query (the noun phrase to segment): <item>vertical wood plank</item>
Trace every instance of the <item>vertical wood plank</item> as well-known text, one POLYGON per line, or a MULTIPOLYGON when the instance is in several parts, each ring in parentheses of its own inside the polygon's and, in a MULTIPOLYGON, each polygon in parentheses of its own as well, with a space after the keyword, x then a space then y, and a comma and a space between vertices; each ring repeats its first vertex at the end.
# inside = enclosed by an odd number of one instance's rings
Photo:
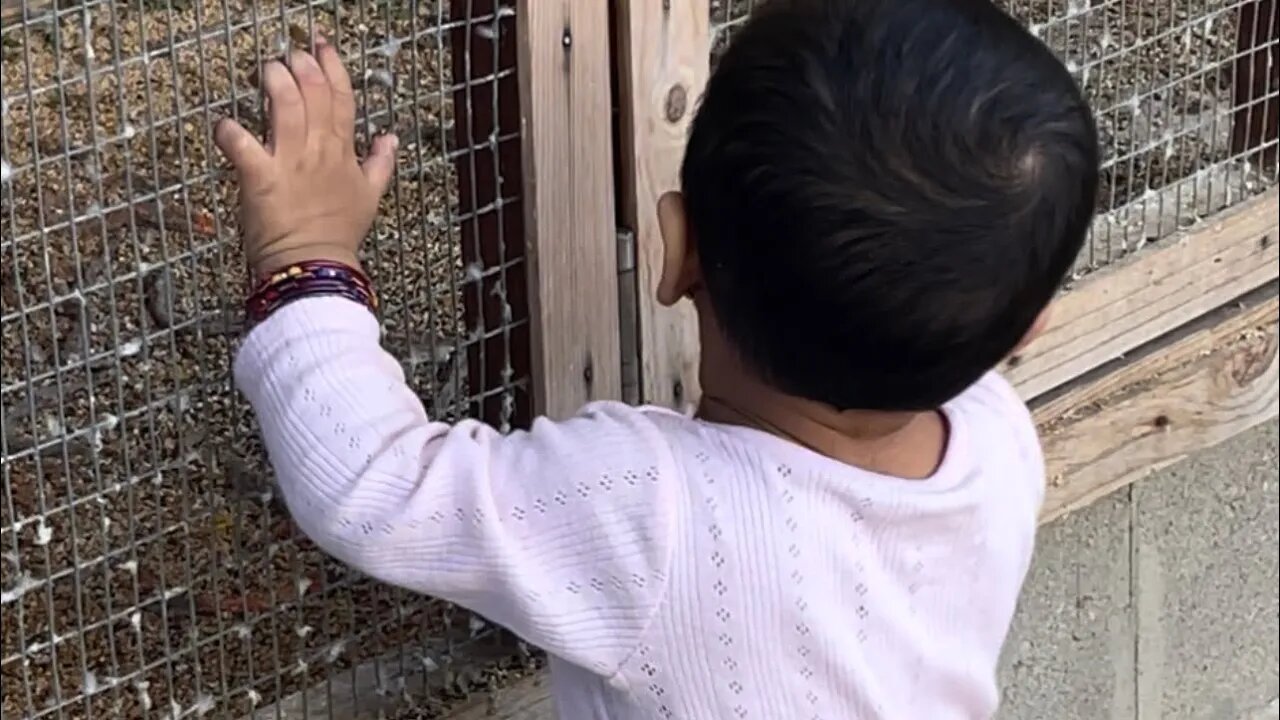
POLYGON ((618 27, 620 158, 621 191, 620 218, 635 233, 638 336, 641 357, 640 386, 642 401, 681 410, 696 402, 700 393, 698 378, 698 335, 695 313, 687 302, 670 309, 656 303, 655 292, 661 273, 662 251, 655 206, 662 193, 679 188, 679 175, 689 124, 708 77, 710 45, 709 8, 707 0, 663 2, 656 0, 621 0, 616 19, 618 27))
POLYGON ((531 388, 516 383, 530 376, 530 337, 525 238, 519 78, 517 74, 517 27, 509 13, 501 13, 498 0, 450 0, 450 37, 454 126, 454 169, 457 182, 458 214, 462 260, 465 266, 480 268, 479 276, 471 278, 460 287, 465 327, 479 332, 465 343, 470 414, 498 427, 527 425, 532 416, 531 388))
POLYGON ((621 393, 612 142, 609 11, 607 2, 573 0, 520 0, 517 9, 521 121, 525 178, 525 225, 528 248, 534 411, 554 417, 568 416, 590 400, 620 398, 621 393))

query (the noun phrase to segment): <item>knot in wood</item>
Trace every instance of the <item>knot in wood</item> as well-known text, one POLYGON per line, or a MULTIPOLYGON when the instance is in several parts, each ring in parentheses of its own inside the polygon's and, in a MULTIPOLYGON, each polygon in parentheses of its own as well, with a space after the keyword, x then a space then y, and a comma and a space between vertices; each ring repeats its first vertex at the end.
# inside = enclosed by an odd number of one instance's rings
POLYGON ((671 87, 667 95, 665 105, 665 116, 668 122, 675 123, 681 120, 686 112, 687 102, 687 92, 684 86, 680 84, 676 84, 671 87))
POLYGON ((1264 375, 1273 364, 1280 340, 1274 328, 1254 328, 1246 333, 1238 351, 1229 356, 1229 370, 1232 381, 1239 387, 1250 385, 1264 375))

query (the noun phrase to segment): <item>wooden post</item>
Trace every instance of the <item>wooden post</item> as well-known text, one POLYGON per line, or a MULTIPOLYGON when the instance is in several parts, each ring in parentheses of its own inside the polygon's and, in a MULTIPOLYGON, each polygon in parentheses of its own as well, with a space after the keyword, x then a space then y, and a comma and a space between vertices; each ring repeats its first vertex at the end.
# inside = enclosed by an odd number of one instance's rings
POLYGON ((482 333, 465 344, 471 414, 495 425, 524 425, 530 420, 533 406, 528 385, 516 388, 513 407, 504 407, 503 388, 531 374, 530 337, 525 240, 523 174, 515 18, 500 16, 498 0, 451 0, 450 17, 459 20, 450 31, 455 149, 454 167, 458 185, 461 252, 465 266, 481 269, 481 278, 471 274, 461 289, 466 331, 480 328, 482 333))
POLYGON ((621 398, 621 372, 611 115, 609 8, 606 2, 571 0, 520 0, 517 7, 521 124, 523 148, 525 226, 529 268, 534 411, 554 417, 568 416, 590 400, 621 398))
POLYGON ((699 399, 697 319, 687 302, 676 308, 661 308, 653 293, 661 276, 662 251, 655 209, 658 198, 665 192, 679 188, 678 176, 690 120, 708 78, 710 45, 709 9, 707 0, 660 2, 653 0, 621 0, 617 12, 620 185, 620 218, 634 238, 641 400, 681 410, 699 399))
POLYGON ((1276 417, 1280 390, 1277 323, 1280 315, 1274 283, 1254 296, 1214 313, 1168 337, 1103 377, 1075 385, 1053 400, 1035 408, 1046 460, 1048 486, 1040 521, 1049 522, 1174 463, 1276 417))
POLYGON ((1092 274, 1074 290, 1061 296, 1055 303, 1047 332, 1002 368, 1027 399, 1035 398, 1075 379, 1176 328, 1267 283, 1280 276, 1280 240, 1277 236, 1280 212, 1280 196, 1275 188, 1216 216, 1203 225, 1092 274))
POLYGON ((1242 5, 1238 12, 1237 55, 1234 65, 1234 82, 1235 86, 1232 149, 1235 154, 1248 153, 1270 143, 1259 153, 1251 153, 1262 167, 1276 163, 1280 130, 1280 7, 1275 0, 1255 0, 1242 5))

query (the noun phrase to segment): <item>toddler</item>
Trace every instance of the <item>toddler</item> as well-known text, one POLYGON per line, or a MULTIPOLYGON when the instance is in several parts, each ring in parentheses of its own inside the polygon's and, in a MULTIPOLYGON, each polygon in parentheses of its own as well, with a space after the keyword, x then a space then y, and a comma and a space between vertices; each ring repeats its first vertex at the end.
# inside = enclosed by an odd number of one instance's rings
POLYGON ((543 419, 506 436, 475 420, 449 424, 431 418, 380 341, 372 291, 359 269, 357 249, 393 172, 396 140, 382 136, 362 162, 354 155, 352 82, 330 43, 266 66, 261 77, 270 101, 270 141, 265 146, 231 120, 218 125, 217 142, 239 172, 246 257, 267 280, 248 305, 255 322, 236 358, 235 379, 255 409, 283 497, 300 528, 330 554, 377 579, 468 607, 549 652, 558 713, 568 720, 891 720, 987 719, 998 705, 995 669, 1031 555, 1045 477, 1029 410, 992 367, 1035 335, 1086 234, 1096 192, 1098 153, 1090 112, 1067 71, 1044 46, 986 0, 773 0, 757 10, 718 63, 693 122, 677 192, 657 206, 665 258, 657 294, 662 303, 693 302, 700 322, 703 396, 694 418, 657 408, 598 402, 563 422, 543 419))

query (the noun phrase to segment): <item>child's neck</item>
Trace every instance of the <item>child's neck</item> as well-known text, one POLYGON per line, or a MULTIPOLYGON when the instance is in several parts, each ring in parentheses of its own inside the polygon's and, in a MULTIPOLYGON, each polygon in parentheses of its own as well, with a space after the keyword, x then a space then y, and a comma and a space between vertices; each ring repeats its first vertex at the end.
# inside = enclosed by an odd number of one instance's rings
POLYGON ((698 417, 710 422, 751 427, 796 443, 835 460, 881 474, 910 479, 928 478, 935 472, 945 453, 949 433, 945 417, 938 412, 839 411, 829 406, 782 393, 761 382, 718 343, 704 344, 701 372, 703 395, 698 410, 698 417))

